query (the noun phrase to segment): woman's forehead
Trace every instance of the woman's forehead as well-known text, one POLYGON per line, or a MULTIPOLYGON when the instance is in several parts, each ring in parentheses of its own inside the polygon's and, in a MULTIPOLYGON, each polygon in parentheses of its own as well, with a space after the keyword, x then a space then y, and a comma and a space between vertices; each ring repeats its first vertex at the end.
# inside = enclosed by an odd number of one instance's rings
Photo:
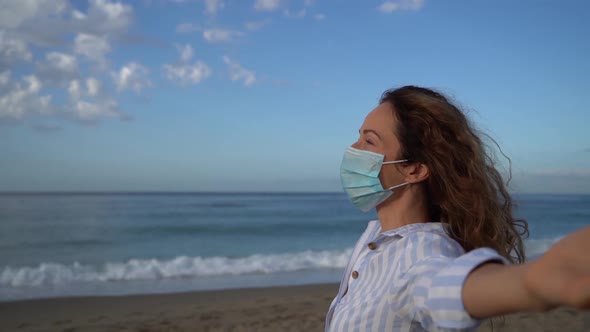
POLYGON ((370 112, 366 117, 361 129, 364 130, 368 129, 377 131, 381 135, 393 135, 393 131, 396 125, 396 121, 393 115, 393 107, 388 103, 382 103, 370 112))

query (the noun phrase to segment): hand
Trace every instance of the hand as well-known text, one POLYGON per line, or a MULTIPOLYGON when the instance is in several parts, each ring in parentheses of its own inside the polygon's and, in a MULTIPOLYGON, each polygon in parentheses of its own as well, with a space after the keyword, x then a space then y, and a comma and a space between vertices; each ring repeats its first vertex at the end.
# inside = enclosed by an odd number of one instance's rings
POLYGON ((537 260, 529 263, 524 276, 524 285, 534 301, 538 305, 537 309, 546 310, 563 305, 581 309, 590 309, 590 227, 586 227, 573 233, 562 239, 553 246, 542 256, 537 260))

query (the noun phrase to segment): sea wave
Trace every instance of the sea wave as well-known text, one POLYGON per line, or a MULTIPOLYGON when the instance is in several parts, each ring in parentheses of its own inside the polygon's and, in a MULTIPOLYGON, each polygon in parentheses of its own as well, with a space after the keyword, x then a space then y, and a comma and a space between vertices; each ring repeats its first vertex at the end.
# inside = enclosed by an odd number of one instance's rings
MULTIPOLYGON (((252 274, 265 274, 290 272, 319 269, 343 269, 351 253, 351 249, 331 251, 306 251, 294 253, 274 254, 257 254, 245 257, 195 257, 181 256, 169 259, 133 259, 123 262, 107 262, 101 265, 88 265, 75 262, 71 264, 64 264, 52 262, 45 262, 35 266, 14 267, 8 266, 0 267, 0 287, 31 287, 47 285, 60 285, 78 282, 103 282, 184 278, 212 277, 219 276, 236 276, 252 274)), ((563 237, 556 237, 549 239, 534 239, 525 241, 526 252, 528 259, 535 259, 563 237)))
POLYGON ((108 262, 100 266, 86 265, 75 262, 69 265, 51 262, 42 263, 37 266, 25 267, 12 267, 8 266, 0 268, 0 286, 7 287, 33 287, 37 286, 66 284, 74 282, 101 282, 166 279, 171 278, 188 278, 230 275, 265 274, 315 269, 343 269, 351 253, 351 249, 337 251, 308 251, 293 253, 263 255, 259 254, 241 258, 219 257, 192 257, 182 256, 167 260, 149 259, 132 259, 125 262, 108 262))

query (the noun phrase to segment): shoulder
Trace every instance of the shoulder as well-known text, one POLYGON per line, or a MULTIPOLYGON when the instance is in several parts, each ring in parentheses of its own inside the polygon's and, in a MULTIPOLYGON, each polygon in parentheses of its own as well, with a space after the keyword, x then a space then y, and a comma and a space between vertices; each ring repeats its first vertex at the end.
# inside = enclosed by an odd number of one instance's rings
POLYGON ((466 252, 459 243, 450 237, 445 231, 443 225, 426 229, 416 229, 407 232, 398 242, 401 253, 398 266, 400 274, 408 276, 424 274, 439 274, 443 277, 453 275, 464 278, 469 271, 486 262, 495 261, 505 264, 510 264, 507 260, 497 253, 494 249, 486 247, 479 248, 466 252))
POLYGON ((422 227, 414 227, 400 234, 401 237, 398 241, 398 249, 402 251, 399 264, 400 272, 406 271, 411 267, 417 265, 429 265, 443 263, 451 261, 465 254, 464 250, 458 242, 453 239, 446 233, 444 225, 432 223, 434 225, 426 225, 422 227))

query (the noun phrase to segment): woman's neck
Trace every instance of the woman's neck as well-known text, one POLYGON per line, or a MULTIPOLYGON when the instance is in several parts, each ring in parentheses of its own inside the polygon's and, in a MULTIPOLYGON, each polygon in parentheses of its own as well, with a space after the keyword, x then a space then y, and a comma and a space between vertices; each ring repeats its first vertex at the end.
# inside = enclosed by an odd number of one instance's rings
POLYGON ((376 208, 378 217, 381 224, 382 231, 386 231, 398 228, 409 224, 429 222, 428 205, 424 194, 421 189, 421 186, 414 186, 410 185, 402 190, 397 191, 385 201, 376 208))

